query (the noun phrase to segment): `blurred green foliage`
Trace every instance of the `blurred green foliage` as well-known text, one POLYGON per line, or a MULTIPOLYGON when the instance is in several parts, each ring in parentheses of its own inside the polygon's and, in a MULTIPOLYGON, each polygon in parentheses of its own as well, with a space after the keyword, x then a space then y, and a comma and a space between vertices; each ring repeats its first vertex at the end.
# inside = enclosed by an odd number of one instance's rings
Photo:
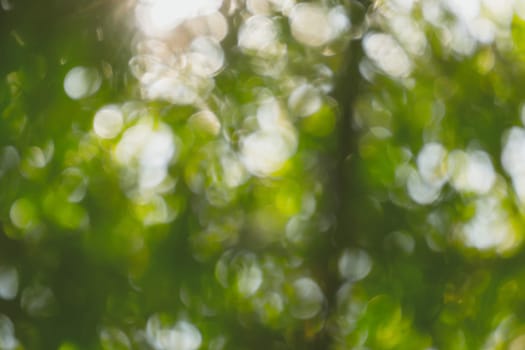
POLYGON ((208 0, 189 3, 174 1, 56 1, 0 0, 0 349, 154 349, 158 350, 241 349, 525 349, 524 287, 525 111, 521 85, 525 80, 524 52, 525 4, 522 0, 453 2, 429 0, 363 1, 208 0))

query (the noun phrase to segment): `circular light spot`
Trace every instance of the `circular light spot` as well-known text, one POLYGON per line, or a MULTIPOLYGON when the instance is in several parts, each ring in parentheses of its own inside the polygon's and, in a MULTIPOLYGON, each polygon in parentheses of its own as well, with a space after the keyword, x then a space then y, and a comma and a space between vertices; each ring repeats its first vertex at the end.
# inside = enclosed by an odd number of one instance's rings
POLYGON ((421 176, 418 172, 411 168, 407 180, 407 187, 408 193, 412 199, 416 202, 420 204, 429 204, 433 202, 438 199, 441 190, 441 186, 437 186, 427 183, 421 176))
POLYGON ((154 100, 155 99, 164 99, 174 104, 187 105, 194 103, 206 93, 198 90, 206 90, 206 82, 199 79, 196 79, 185 76, 166 76, 152 81, 151 84, 145 86, 144 94, 146 98, 154 100))
POLYGON ((372 33, 367 35, 363 40, 363 46, 367 56, 371 58, 377 66, 390 76, 398 78, 402 78, 408 76, 412 69, 412 64, 409 58, 405 52, 393 37, 387 34, 381 33, 372 33))
POLYGON ((424 145, 417 158, 417 166, 423 180, 430 184, 437 186, 443 185, 448 180, 448 172, 446 159, 447 155, 447 151, 440 143, 428 143, 424 145))
POLYGON ((445 3, 450 10, 460 19, 464 21, 472 20, 477 17, 480 11, 480 0, 466 0, 460 1, 450 0, 446 0, 445 3))
POLYGON ((54 294, 50 288, 42 286, 32 286, 24 289, 22 293, 21 299, 21 303, 22 309, 30 315, 36 317, 46 317, 50 316, 54 313, 56 306, 56 302, 54 294))
POLYGON ((144 144, 139 157, 140 170, 139 181, 142 188, 150 188, 160 184, 167 174, 167 167, 174 156, 176 151, 174 139, 169 129, 153 130, 149 138, 144 144))
POLYGON ((5 146, 0 152, 0 177, 6 172, 15 168, 19 164, 20 160, 20 156, 16 148, 12 146, 5 146))
POLYGON ((400 250, 406 254, 413 254, 415 247, 415 242, 414 238, 410 235, 406 233, 397 231, 390 234, 385 238, 384 242, 386 249, 391 249, 400 250))
POLYGON ((177 139, 172 133, 170 128, 166 124, 155 125, 151 125, 152 122, 146 120, 126 130, 116 146, 114 151, 114 155, 117 162, 126 167, 132 170, 133 175, 132 178, 136 178, 141 189, 152 188, 158 185, 168 177, 168 166, 174 159, 177 154, 177 139))
POLYGON ((289 241, 293 243, 298 244, 302 243, 306 236, 305 232, 308 232, 308 227, 309 221, 304 217, 300 215, 292 216, 287 223, 286 228, 286 237, 289 241))
POLYGON ((148 341, 155 349, 162 350, 166 349, 189 350, 195 350, 199 348, 202 342, 202 336, 198 329, 192 324, 186 321, 180 321, 173 325, 165 324, 169 323, 162 319, 161 315, 156 314, 150 317, 148 320, 146 328, 146 336, 148 341))
POLYGON ((0 2, 0 6, 4 11, 8 11, 12 10, 14 6, 13 5, 10 0, 1 0, 0 2))
POLYGON ((251 13, 256 14, 270 14, 271 12, 270 3, 269 5, 268 0, 246 0, 246 7, 251 13))
POLYGON ((42 168, 46 166, 47 162, 46 156, 41 148, 34 146, 29 149, 27 156, 27 161, 29 165, 35 168, 42 168))
POLYGON ((67 198, 69 202, 76 203, 81 201, 84 197, 86 193, 88 181, 87 178, 80 169, 76 168, 68 168, 63 171, 61 178, 61 186, 63 191, 67 194, 67 198))
POLYGON ((354 250, 345 250, 345 251, 340 258, 338 264, 340 275, 344 278, 356 281, 364 278, 368 275, 371 270, 372 266, 372 261, 368 254, 364 250, 356 249, 354 250))
MULTIPOLYGON (((522 151, 525 149, 525 129, 514 127, 507 131, 504 140, 504 148, 501 157, 501 161, 504 169, 512 178, 514 188, 519 198, 522 202, 525 201, 525 178, 523 175, 525 172, 525 152, 522 151)), ((523 107, 522 112, 523 114, 523 107)))
POLYGON ((123 124, 123 115, 121 111, 117 106, 112 105, 104 107, 98 111, 95 115, 93 123, 93 127, 95 132, 100 138, 109 139, 116 137, 120 132, 122 128, 123 124))
POLYGON ((314 113, 319 110, 322 105, 322 100, 318 90, 310 84, 302 84, 293 91, 290 95, 288 102, 289 107, 292 112, 293 113, 301 117, 305 117, 310 115, 314 113))
POLYGON ((496 35, 497 29, 496 25, 491 21, 485 18, 477 18, 469 22, 468 28, 471 35, 478 40, 481 44, 488 44, 492 43, 496 35))
POLYGON ((230 153, 226 153, 221 159, 221 165, 223 169, 224 177, 224 181, 226 185, 230 188, 236 187, 242 184, 246 181, 248 175, 244 167, 239 159, 237 155, 232 152, 230 153))
POLYGON ((29 199, 24 198, 20 198, 13 203, 10 209, 10 218, 13 224, 17 227, 21 229, 26 229, 36 224, 37 216, 36 209, 33 204, 29 199))
POLYGON ((13 267, 0 267, 0 298, 7 300, 11 300, 15 298, 18 291, 18 274, 17 270, 13 267))
POLYGON ((100 340, 103 350, 124 349, 130 349, 131 345, 129 340, 125 333, 121 330, 116 328, 105 328, 100 331, 100 340))
POLYGON ((331 9, 328 13, 328 18, 330 26, 330 40, 336 39, 338 37, 342 34, 350 29, 350 21, 343 6, 338 6, 331 9))
POLYGON ((270 98, 270 99, 263 101, 258 108, 256 114, 257 119, 259 126, 263 129, 273 129, 279 123, 282 118, 282 112, 280 106, 276 98, 270 98))
POLYGON ((167 34, 174 29, 180 24, 189 19, 214 13, 222 6, 222 0, 201 0, 183 1, 161 0, 156 0, 139 3, 136 9, 136 17, 140 28, 148 35, 162 35, 167 34))
POLYGON ((100 87, 102 80, 100 75, 97 69, 79 66, 70 70, 66 75, 64 81, 64 90, 69 97, 76 100, 90 96, 97 92, 100 87))
MULTIPOLYGON (((214 13, 209 15, 203 18, 201 17, 205 22, 206 31, 202 34, 205 34, 214 37, 217 41, 221 41, 225 38, 228 33, 228 22, 224 15, 218 11, 214 13)), ((188 24, 190 27, 192 25, 188 24)), ((196 29, 195 27, 191 29, 196 29)))
POLYGON ((249 18, 241 27, 239 31, 239 35, 238 44, 241 48, 246 50, 261 51, 265 50, 274 45, 277 39, 277 30, 273 22, 270 18, 261 15, 257 15, 249 18))
POLYGON ((241 150, 241 158, 248 171, 257 176, 266 176, 280 169, 286 160, 295 152, 297 145, 297 136, 291 131, 284 128, 282 129, 268 130, 258 131, 249 135, 242 141, 241 150))
POLYGON ((488 250, 495 249, 500 252, 510 249, 515 246, 517 235, 507 212, 503 210, 501 202, 495 198, 491 197, 482 197, 475 202, 475 215, 466 223, 462 226, 462 230, 459 234, 465 245, 481 250, 488 250))
POLYGON ((332 37, 331 26, 329 14, 326 8, 318 4, 310 3, 300 3, 293 8, 289 17, 292 35, 298 41, 306 45, 317 47, 326 44, 332 37))
POLYGON ((293 316, 299 319, 308 319, 313 317, 320 312, 324 300, 324 296, 320 288, 315 281, 309 278, 305 277, 296 280, 293 284, 293 289, 294 293, 291 305, 291 312, 293 316))
POLYGON ((193 72, 202 76, 212 76, 218 73, 224 65, 224 53, 221 46, 214 38, 202 36, 193 40, 190 46, 189 59, 193 72))
POLYGON ((203 110, 194 114, 189 118, 188 122, 190 126, 198 130, 212 135, 216 135, 220 132, 221 124, 216 115, 211 111, 207 110, 203 110))
POLYGON ((473 192, 479 194, 484 194, 490 191, 496 180, 496 174, 489 156, 485 151, 475 151, 465 152, 457 150, 451 153, 449 157, 449 165, 452 171, 452 184, 455 189, 462 192, 473 192))
POLYGON ((15 331, 14 326, 12 322, 8 317, 3 314, 0 314, 0 349, 13 350, 18 347, 18 342, 15 336, 15 331))

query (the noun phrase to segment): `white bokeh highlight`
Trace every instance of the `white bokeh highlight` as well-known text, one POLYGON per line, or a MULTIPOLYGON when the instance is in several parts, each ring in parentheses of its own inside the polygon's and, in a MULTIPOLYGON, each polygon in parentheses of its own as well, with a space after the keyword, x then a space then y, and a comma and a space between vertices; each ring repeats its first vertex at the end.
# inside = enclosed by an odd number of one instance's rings
POLYGON ((410 59, 398 42, 390 35, 385 33, 370 33, 365 36, 363 40, 363 46, 366 54, 377 66, 387 74, 395 78, 403 78, 408 76, 412 70, 412 64, 410 59))
POLYGON ((504 169, 511 177, 514 189, 518 197, 522 204, 525 203, 525 129, 517 127, 513 127, 508 131, 504 141, 504 146, 501 158, 502 164, 504 169))
POLYGON ((117 136, 120 132, 123 126, 124 120, 123 114, 119 107, 115 105, 109 105, 111 106, 106 106, 97 111, 94 117, 93 124, 93 128, 96 135, 101 138, 106 139, 111 139, 117 136))
POLYGON ((202 340, 202 336, 199 330, 192 324, 186 321, 179 321, 174 324, 170 324, 162 320, 160 315, 157 314, 150 317, 147 322, 146 329, 146 338, 150 345, 156 350, 196 350, 201 346, 202 340))
POLYGON ((136 9, 136 16, 138 25, 146 34, 154 36, 160 36, 168 34, 184 21, 189 19, 214 13, 222 6, 222 0, 200 0, 184 1, 162 0, 143 0, 138 3, 136 9))
POLYGON ((7 300, 11 300, 15 298, 18 292, 19 282, 18 272, 17 269, 11 266, 0 266, 0 298, 7 300))
POLYGON ((102 83, 102 79, 97 69, 88 67, 78 66, 71 69, 66 75, 64 79, 64 91, 71 99, 78 100, 95 94, 99 89, 102 83))
POLYGON ((141 121, 141 122, 127 129, 118 143, 115 148, 114 155, 118 163, 130 169, 136 169, 137 177, 139 188, 144 189, 152 188, 158 185, 167 177, 169 165, 177 154, 177 149, 174 136, 170 129, 167 125, 161 124, 157 126, 153 125, 152 121, 141 121))
POLYGON ((475 193, 480 195, 488 193, 493 186, 496 180, 496 174, 489 156, 486 152, 478 150, 465 152, 460 150, 456 150, 450 153, 449 160, 449 165, 452 175, 451 184, 457 191, 475 193))

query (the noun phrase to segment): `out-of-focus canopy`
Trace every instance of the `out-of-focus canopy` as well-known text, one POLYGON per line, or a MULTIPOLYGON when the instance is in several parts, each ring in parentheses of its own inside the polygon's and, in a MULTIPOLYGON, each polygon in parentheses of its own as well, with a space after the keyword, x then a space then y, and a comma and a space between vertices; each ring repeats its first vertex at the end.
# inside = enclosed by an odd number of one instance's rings
POLYGON ((524 76, 525 1, 519 0, 418 1, 167 0, 47 2, 0 0, 0 349, 155 349, 159 350, 234 349, 522 349, 525 345, 522 290, 523 274, 525 108, 521 86, 524 76))

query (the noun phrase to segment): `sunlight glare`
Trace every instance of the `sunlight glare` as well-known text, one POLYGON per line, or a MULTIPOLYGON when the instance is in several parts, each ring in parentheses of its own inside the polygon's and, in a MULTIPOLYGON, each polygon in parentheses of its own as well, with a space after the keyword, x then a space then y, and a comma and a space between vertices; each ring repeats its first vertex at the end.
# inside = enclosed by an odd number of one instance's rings
POLYGON ((222 0, 199 0, 185 1, 163 0, 150 0, 141 2, 137 5, 136 12, 139 27, 148 35, 163 35, 168 33, 175 28, 185 20, 214 13, 222 6, 222 0))

